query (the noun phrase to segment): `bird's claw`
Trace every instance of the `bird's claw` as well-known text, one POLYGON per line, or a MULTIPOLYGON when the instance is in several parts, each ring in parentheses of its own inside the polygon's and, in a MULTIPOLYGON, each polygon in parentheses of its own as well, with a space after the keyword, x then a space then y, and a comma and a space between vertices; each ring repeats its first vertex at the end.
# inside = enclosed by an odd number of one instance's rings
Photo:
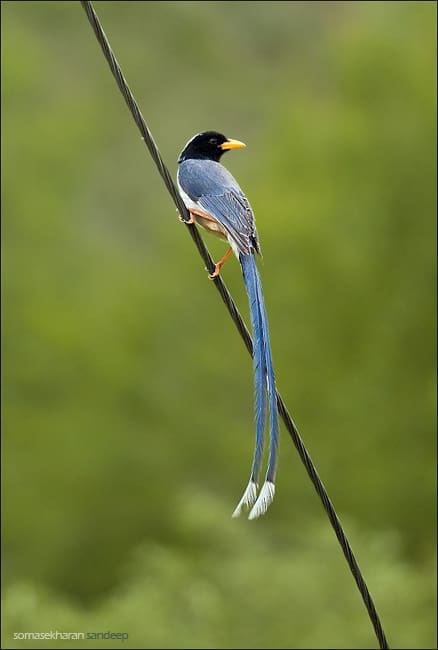
POLYGON ((214 269, 213 273, 209 273, 208 276, 209 279, 212 280, 220 275, 220 268, 221 268, 217 263, 215 266, 215 271, 214 269))
POLYGON ((188 213, 190 214, 190 218, 188 220, 183 218, 181 214, 177 208, 176 212, 177 211, 179 221, 186 224, 191 224, 195 223, 195 219, 192 213, 188 213))

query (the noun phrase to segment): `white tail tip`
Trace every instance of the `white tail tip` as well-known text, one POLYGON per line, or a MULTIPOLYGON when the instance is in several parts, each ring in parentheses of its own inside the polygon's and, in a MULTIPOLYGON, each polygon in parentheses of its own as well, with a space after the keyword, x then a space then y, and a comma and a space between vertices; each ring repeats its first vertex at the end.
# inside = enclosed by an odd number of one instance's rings
POLYGON ((275 493, 275 487, 274 483, 266 480, 255 503, 249 515, 248 519, 251 520, 255 519, 264 514, 273 500, 275 493))
POLYGON ((233 518, 240 516, 243 507, 249 510, 256 500, 257 496, 257 484, 250 480, 240 501, 232 515, 233 518))

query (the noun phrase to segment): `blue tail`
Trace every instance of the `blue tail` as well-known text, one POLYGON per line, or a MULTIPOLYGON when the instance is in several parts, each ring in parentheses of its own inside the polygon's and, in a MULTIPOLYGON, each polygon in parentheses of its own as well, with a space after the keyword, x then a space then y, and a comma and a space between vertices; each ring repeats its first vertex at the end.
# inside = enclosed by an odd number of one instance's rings
POLYGON ((243 506, 249 507, 256 501, 249 515, 250 520, 264 514, 274 497, 277 462, 279 428, 275 381, 267 320, 261 283, 254 255, 241 253, 239 257, 249 301, 253 336, 253 361, 254 367, 256 436, 254 456, 249 483, 242 498, 233 515, 239 515, 243 506), (269 457, 265 482, 256 500, 256 493, 262 458, 266 415, 266 396, 268 397, 269 413, 270 440, 269 457))

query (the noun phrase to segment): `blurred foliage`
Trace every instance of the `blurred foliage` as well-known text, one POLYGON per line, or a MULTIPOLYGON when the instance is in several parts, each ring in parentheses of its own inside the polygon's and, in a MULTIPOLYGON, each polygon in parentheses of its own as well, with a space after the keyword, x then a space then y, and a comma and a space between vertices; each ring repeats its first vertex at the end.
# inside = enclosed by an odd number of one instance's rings
MULTIPOLYGON (((329 525, 287 434, 283 434, 276 500, 266 517, 256 522, 229 519, 247 479, 252 451, 252 384, 250 360, 202 266, 131 120, 78 2, 2 2, 3 336, 3 647, 53 647, 53 642, 14 642, 13 631, 126 631, 130 647, 368 648, 376 645, 370 623, 329 525)), ((96 2, 94 6, 172 174, 184 143, 197 131, 212 127, 248 143, 245 152, 228 154, 225 161, 246 191, 255 210, 264 258, 261 266, 279 386, 340 515, 379 610, 392 648, 435 647, 435 423, 436 2, 96 2)), ((234 260, 222 273, 244 314, 248 313, 238 265, 234 260)), ((222 244, 207 240, 216 257, 222 244)), ((95 643, 88 647, 116 647, 114 642, 95 643)))

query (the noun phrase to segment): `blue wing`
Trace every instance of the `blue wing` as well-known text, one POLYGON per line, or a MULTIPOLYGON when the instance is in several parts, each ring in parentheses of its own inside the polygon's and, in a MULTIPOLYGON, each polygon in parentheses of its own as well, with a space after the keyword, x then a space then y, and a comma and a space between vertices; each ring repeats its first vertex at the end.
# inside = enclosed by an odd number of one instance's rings
POLYGON ((188 159, 180 164, 178 172, 178 181, 181 188, 198 207, 216 220, 223 228, 235 244, 239 251, 245 254, 260 250, 253 212, 249 203, 234 177, 219 163, 207 160, 188 159))

